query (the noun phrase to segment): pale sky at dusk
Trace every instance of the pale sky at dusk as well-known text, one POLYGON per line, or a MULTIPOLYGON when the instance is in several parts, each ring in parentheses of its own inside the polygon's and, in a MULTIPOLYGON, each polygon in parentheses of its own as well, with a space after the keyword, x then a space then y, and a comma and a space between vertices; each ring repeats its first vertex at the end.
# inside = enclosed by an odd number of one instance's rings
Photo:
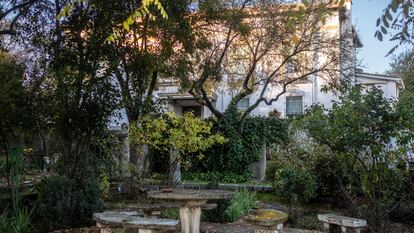
MULTIPOLYGON (((364 71, 375 73, 382 73, 388 69, 392 57, 384 57, 395 44, 395 42, 390 42, 388 37, 385 38, 383 42, 374 37, 376 29, 376 19, 382 14, 383 10, 391 0, 353 0, 353 23, 356 27, 364 46, 360 51, 357 57, 362 60, 364 71)), ((397 54, 403 51, 403 49, 399 49, 394 53, 397 54)))

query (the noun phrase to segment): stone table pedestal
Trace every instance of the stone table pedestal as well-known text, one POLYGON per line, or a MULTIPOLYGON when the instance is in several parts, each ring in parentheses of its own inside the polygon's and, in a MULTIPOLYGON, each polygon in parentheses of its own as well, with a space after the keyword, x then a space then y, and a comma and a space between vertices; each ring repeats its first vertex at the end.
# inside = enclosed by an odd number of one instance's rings
POLYGON ((200 222, 201 212, 202 206, 206 204, 208 200, 228 199, 233 196, 233 192, 224 191, 220 190, 185 190, 175 190, 171 192, 153 191, 148 193, 148 196, 155 199, 160 199, 169 200, 181 203, 183 205, 180 209, 181 233, 200 233, 200 222))

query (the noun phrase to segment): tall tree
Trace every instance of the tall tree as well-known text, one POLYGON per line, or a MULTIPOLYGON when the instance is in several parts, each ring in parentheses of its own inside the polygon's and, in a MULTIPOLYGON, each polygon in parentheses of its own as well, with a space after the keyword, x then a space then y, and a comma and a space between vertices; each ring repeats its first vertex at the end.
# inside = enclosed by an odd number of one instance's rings
MULTIPOLYGON (((161 77, 166 77, 179 72, 181 61, 187 59, 186 54, 193 49, 192 32, 188 19, 190 1, 160 1, 168 18, 163 17, 156 7, 147 8, 153 14, 135 14, 135 9, 140 6, 139 3, 127 0, 113 1, 89 1, 97 8, 96 22, 99 26, 95 28, 95 33, 107 34, 111 35, 101 48, 105 56, 103 61, 107 64, 105 71, 114 76, 112 83, 119 89, 121 105, 125 109, 129 123, 136 123, 145 115, 157 112, 157 104, 153 97, 154 92, 161 77), (127 17, 127 26, 124 22, 127 17)), ((131 163, 138 165, 138 170, 142 172, 147 160, 142 148, 138 146, 130 146, 131 163)))
MULTIPOLYGON (((270 105, 279 99, 287 90, 289 86, 310 76, 317 75, 328 83, 338 82, 341 71, 344 76, 348 68, 340 67, 340 63, 346 54, 350 55, 352 46, 340 39, 347 38, 345 34, 339 35, 339 30, 344 30, 343 24, 335 33, 323 27, 334 11, 342 8, 343 1, 302 1, 301 5, 284 0, 278 1, 259 0, 229 1, 213 0, 215 1, 200 1, 198 10, 192 17, 193 29, 200 49, 193 54, 190 75, 183 78, 183 85, 196 99, 201 104, 207 106, 216 117, 223 118, 224 114, 215 107, 209 95, 223 85, 232 89, 235 94, 228 109, 236 106, 239 101, 255 92, 259 93, 258 98, 243 113, 240 118, 240 124, 256 108, 261 104, 270 105), (266 97, 270 87, 277 87, 279 92, 270 98, 266 97)), ((347 16, 341 15, 341 20, 347 16)))
POLYGON ((160 76, 166 76, 170 75, 176 71, 177 65, 193 47, 192 40, 192 32, 187 19, 189 12, 189 1, 161 1, 168 18, 162 18, 161 13, 151 8, 148 10, 153 10, 153 14, 142 15, 134 16, 135 10, 139 6, 138 2, 126 1, 90 1, 95 5, 98 10, 97 20, 101 21, 100 26, 97 30, 113 32, 109 39, 110 43, 106 43, 102 48, 106 55, 107 71, 113 74, 116 79, 115 82, 118 86, 120 90, 122 98, 122 103, 125 108, 129 122, 137 121, 141 116, 145 114, 146 108, 152 106, 153 97, 153 93, 157 85, 160 76), (134 15, 128 18, 128 27, 123 20, 130 15, 134 15), (158 16, 156 21, 153 16, 158 16))
POLYGON ((105 128, 109 118, 118 106, 117 93, 108 73, 104 71, 103 54, 100 48, 107 36, 99 33, 95 33, 96 22, 95 21, 96 11, 89 3, 80 3, 75 5, 72 14, 60 21, 60 28, 55 29, 62 35, 59 39, 55 37, 51 45, 52 50, 50 67, 49 91, 49 96, 54 99, 51 107, 53 108, 52 119, 54 123, 53 127, 62 144, 62 160, 65 165, 61 167, 63 172, 71 177, 81 178, 83 172, 89 172, 92 138, 100 129, 105 128))

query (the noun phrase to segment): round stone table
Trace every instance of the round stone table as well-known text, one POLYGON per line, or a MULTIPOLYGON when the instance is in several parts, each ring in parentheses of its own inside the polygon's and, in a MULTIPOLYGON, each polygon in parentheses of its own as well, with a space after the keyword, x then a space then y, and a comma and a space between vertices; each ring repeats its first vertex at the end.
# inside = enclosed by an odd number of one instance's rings
POLYGON ((181 228, 181 233, 199 233, 201 212, 201 206, 207 203, 208 200, 230 199, 235 194, 232 192, 220 190, 192 190, 184 189, 182 190, 174 190, 173 192, 151 191, 148 194, 149 197, 156 199, 161 199, 174 201, 179 202, 183 205, 180 209, 179 214, 180 214, 181 228))

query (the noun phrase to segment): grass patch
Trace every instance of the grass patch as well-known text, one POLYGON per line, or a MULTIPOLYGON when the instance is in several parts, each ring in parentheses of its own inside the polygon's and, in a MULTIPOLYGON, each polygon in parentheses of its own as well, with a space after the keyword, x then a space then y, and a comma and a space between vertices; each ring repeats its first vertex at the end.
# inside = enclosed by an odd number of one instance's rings
POLYGON ((280 197, 278 196, 273 192, 262 192, 255 194, 257 195, 257 199, 262 202, 273 203, 282 203, 282 201, 280 197))
POLYGON ((179 209, 175 208, 170 208, 172 209, 167 209, 162 211, 161 213, 161 217, 163 218, 179 220, 180 218, 179 213, 179 209))

